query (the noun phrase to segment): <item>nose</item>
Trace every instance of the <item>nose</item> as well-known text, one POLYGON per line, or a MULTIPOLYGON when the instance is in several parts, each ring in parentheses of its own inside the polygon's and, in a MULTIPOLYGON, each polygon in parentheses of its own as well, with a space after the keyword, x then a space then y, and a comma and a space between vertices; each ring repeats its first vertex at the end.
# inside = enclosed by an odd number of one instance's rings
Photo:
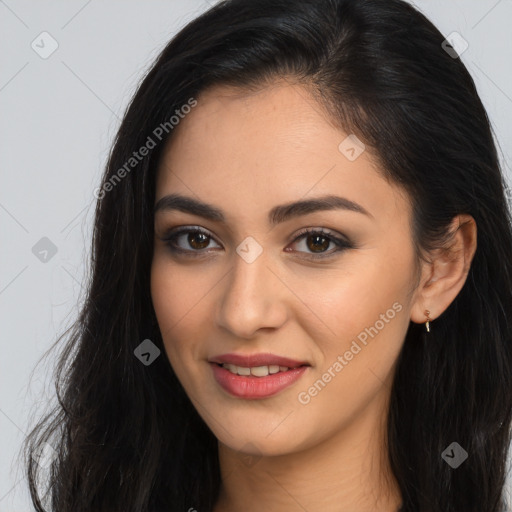
POLYGON ((235 253, 233 257, 234 261, 232 269, 222 281, 222 289, 217 311, 216 319, 218 327, 228 330, 236 337, 242 339, 251 339, 260 329, 276 329, 280 327, 286 322, 288 313, 287 302, 292 294, 283 281, 285 281, 271 263, 264 250, 256 260, 249 263, 235 253))

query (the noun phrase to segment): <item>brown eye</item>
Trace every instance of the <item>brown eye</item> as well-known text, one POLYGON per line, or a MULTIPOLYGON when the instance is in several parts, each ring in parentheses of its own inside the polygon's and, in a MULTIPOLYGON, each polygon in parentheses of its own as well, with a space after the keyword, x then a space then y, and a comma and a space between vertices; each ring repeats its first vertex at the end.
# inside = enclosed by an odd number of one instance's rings
POLYGON ((324 236, 318 235, 308 235, 306 238, 308 247, 311 251, 316 252, 322 252, 328 248, 331 241, 330 239, 324 236))
POLYGON ((199 228, 183 227, 176 230, 172 230, 160 239, 168 245, 171 251, 181 253, 187 253, 193 256, 208 252, 206 250, 212 242, 216 243, 212 236, 207 232, 199 228))
POLYGON ((187 241, 192 248, 197 249, 202 249, 206 248, 209 244, 210 237, 201 232, 190 232, 187 237, 187 241))
MULTIPOLYGON (((291 250, 287 247, 285 252, 299 252, 307 259, 317 259, 333 257, 338 253, 351 248, 355 247, 349 239, 342 236, 337 236, 330 232, 323 229, 315 229, 309 228, 303 230, 295 239, 292 245, 298 245, 298 249, 291 250), (332 246, 332 250, 327 250, 332 246)), ((210 233, 198 227, 190 227, 186 226, 170 231, 160 239, 168 245, 170 251, 184 256, 197 257, 207 255, 212 252, 212 249, 220 249, 221 247, 216 241, 210 233), (211 247, 212 241, 216 246, 211 247)))
POLYGON ((329 231, 323 229, 315 229, 309 228, 303 230, 295 239, 293 244, 298 246, 297 252, 303 253, 306 258, 314 259, 327 258, 334 256, 338 253, 351 248, 355 247, 348 239, 336 236, 329 231), (335 246, 332 250, 328 250, 331 245, 335 246))

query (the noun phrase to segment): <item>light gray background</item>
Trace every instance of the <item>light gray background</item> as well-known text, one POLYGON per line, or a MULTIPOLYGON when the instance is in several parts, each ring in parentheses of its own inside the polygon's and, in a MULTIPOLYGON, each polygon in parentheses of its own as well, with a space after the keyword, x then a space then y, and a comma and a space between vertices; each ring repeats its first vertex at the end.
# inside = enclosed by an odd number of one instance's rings
MULTIPOLYGON (((81 297, 81 285, 89 252, 94 201, 93 191, 96 187, 121 115, 141 76, 163 46, 177 30, 202 11, 215 0, 154 0, 147 2, 129 0, 45 1, 0 0, 0 126, 1 132, 0 157, 2 177, 0 192, 1 251, 0 306, 2 332, 0 368, 0 512, 18 512, 31 510, 25 478, 15 458, 25 434, 54 392, 51 376, 53 359, 48 359, 31 374, 38 360, 75 317, 81 297), (44 60, 30 46, 44 30, 58 42, 58 50, 44 60), (43 237, 47 237, 57 246, 57 253, 45 263, 36 258, 31 249, 43 237)), ((512 136, 512 0, 416 0, 415 5, 427 15, 446 36, 456 30, 469 42, 469 48, 461 56, 474 78, 495 130, 509 182, 511 178, 512 136)))

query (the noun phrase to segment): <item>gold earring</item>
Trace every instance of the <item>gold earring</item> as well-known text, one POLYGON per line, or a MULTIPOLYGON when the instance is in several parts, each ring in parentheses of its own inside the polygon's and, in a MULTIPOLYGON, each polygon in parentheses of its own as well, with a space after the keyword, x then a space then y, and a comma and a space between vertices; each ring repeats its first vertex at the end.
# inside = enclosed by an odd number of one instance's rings
POLYGON ((430 332, 430 312, 429 310, 425 310, 425 314, 427 317, 427 321, 425 323, 427 333, 428 332, 430 332))

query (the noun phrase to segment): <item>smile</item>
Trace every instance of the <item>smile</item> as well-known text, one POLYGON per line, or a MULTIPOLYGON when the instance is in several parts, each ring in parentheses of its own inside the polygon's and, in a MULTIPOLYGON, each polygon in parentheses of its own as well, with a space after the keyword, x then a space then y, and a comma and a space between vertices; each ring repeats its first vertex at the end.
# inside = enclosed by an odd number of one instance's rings
POLYGON ((213 371, 213 376, 222 389, 232 396, 244 399, 262 399, 271 397, 279 393, 299 380, 309 367, 305 365, 292 368, 275 365, 251 367, 241 367, 231 364, 210 363, 213 371))

